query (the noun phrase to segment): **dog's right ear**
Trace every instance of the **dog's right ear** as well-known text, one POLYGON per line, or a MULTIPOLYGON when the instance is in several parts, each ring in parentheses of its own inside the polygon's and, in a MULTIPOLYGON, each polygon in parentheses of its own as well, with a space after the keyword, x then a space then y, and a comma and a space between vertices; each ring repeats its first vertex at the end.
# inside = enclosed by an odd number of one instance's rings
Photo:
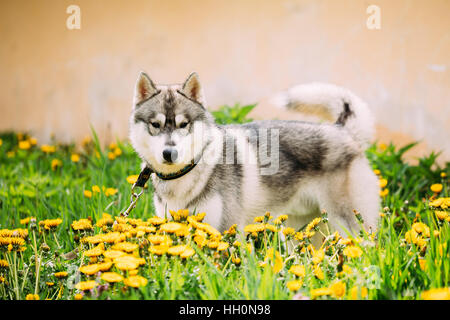
POLYGON ((157 88, 156 87, 148 75, 144 72, 140 72, 135 88, 135 90, 133 104, 134 107, 139 103, 150 98, 152 96, 158 92, 157 88))

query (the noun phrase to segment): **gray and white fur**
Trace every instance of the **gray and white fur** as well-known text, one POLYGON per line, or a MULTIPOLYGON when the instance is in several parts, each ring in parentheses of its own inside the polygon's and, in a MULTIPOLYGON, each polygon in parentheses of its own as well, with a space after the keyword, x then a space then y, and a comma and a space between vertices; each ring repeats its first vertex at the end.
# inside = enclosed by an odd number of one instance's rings
POLYGON ((299 229, 326 209, 331 224, 338 230, 356 231, 358 227, 353 210, 360 211, 367 227, 376 228, 379 206, 378 181, 369 164, 364 152, 374 132, 374 121, 366 104, 348 90, 329 84, 316 83, 298 86, 276 96, 274 102, 281 107, 306 112, 316 109, 335 118, 335 123, 313 123, 298 121, 267 120, 238 125, 218 125, 208 111, 198 75, 193 72, 182 85, 155 85, 145 73, 141 73, 137 81, 130 121, 130 141, 145 165, 149 165, 153 170, 166 174, 179 171, 194 158, 201 158, 197 165, 188 173, 174 180, 162 180, 153 173, 151 177, 154 188, 154 203, 157 215, 163 217, 167 210, 189 209, 198 212, 206 212, 205 221, 221 231, 236 223, 241 230, 245 225, 252 222, 254 217, 269 211, 274 216, 281 214, 289 214, 288 224, 299 229), (277 170, 271 174, 264 174, 264 168, 268 167, 267 159, 277 159, 277 170), (278 136, 276 143, 269 139, 272 133, 278 136))

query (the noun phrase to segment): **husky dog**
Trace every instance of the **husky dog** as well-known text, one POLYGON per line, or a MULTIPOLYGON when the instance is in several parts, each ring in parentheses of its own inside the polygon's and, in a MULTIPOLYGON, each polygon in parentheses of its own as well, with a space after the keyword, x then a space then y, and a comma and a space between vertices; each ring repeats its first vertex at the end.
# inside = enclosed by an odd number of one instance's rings
POLYGON ((302 112, 321 111, 335 118, 335 123, 313 123, 289 120, 256 121, 240 125, 218 125, 207 109, 204 95, 197 73, 192 73, 182 85, 155 85, 146 73, 141 73, 136 84, 132 111, 130 119, 130 141, 145 165, 153 170, 151 177, 154 188, 154 205, 158 216, 164 217, 169 210, 187 209, 198 212, 206 212, 205 221, 221 231, 236 223, 241 230, 257 216, 269 211, 272 215, 289 214, 288 224, 299 229, 326 209, 331 224, 338 230, 356 231, 358 227, 353 210, 360 211, 366 227, 376 228, 379 206, 378 181, 365 156, 364 151, 374 132, 374 121, 366 104, 359 98, 347 90, 333 85, 316 83, 298 86, 274 97, 279 106, 302 112))

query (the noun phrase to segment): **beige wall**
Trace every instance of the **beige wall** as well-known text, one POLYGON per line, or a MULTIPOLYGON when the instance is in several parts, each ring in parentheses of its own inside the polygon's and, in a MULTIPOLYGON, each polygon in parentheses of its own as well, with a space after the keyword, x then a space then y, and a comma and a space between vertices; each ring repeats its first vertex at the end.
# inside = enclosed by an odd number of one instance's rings
MULTIPOLYGON (((126 136, 134 82, 140 70, 146 70, 157 83, 181 82, 193 69, 200 74, 210 107, 237 102, 248 103, 262 101, 274 93, 296 84, 315 80, 331 82, 348 87, 368 102, 376 115, 379 124, 378 137, 385 141, 392 140, 403 143, 418 139, 424 141, 418 153, 431 149, 444 149, 444 159, 450 160, 450 1, 401 0, 369 1, 320 0, 310 1, 280 0, 215 0, 166 1, 130 0, 0 0, 0 130, 10 129, 31 131, 42 141, 47 140, 53 132, 59 140, 69 141, 82 138, 89 133, 90 122, 104 140, 126 136), (81 7, 81 30, 67 30, 66 25, 66 7, 75 3, 81 7), (367 30, 366 25, 366 7, 376 3, 381 9, 381 30, 367 30)), ((280 118, 284 116, 263 103, 252 115, 261 118, 280 118)))

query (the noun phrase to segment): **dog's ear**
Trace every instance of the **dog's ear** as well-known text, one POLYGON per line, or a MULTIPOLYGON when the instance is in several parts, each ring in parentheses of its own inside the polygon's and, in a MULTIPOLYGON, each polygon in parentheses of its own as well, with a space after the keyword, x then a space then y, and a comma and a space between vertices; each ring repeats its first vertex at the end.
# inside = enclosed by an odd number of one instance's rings
POLYGON ((144 72, 140 72, 135 88, 134 99, 134 106, 135 106, 139 103, 149 98, 153 95, 157 93, 158 91, 156 87, 148 75, 144 72))
POLYGON ((202 87, 200 83, 198 74, 196 72, 192 72, 182 86, 182 92, 189 98, 199 103, 204 107, 206 107, 206 103, 203 92, 202 87))

